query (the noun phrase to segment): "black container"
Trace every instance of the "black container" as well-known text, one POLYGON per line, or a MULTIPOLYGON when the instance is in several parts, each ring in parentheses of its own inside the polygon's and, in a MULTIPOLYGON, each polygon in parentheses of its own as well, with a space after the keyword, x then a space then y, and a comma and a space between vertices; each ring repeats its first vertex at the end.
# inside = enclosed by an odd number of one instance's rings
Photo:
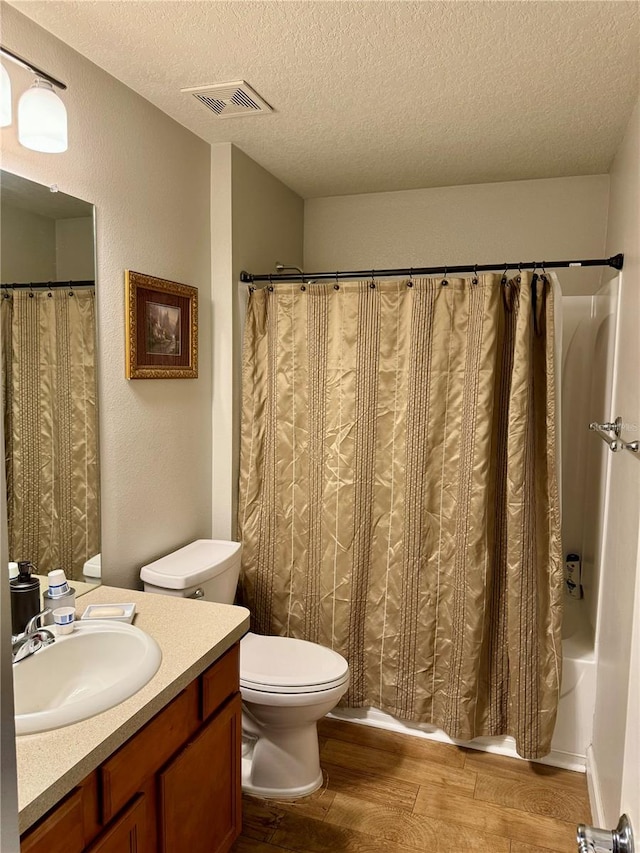
POLYGON ((31 572, 34 567, 29 561, 18 562, 19 576, 10 582, 12 627, 12 635, 23 633, 29 620, 41 611, 40 600, 40 584, 37 578, 32 577, 31 572))

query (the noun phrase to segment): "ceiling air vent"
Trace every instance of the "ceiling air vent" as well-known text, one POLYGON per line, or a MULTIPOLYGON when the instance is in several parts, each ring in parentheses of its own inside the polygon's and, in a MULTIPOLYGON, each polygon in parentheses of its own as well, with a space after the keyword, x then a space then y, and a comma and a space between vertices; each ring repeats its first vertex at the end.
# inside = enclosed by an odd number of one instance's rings
POLYGON ((207 108, 220 118, 263 114, 273 112, 272 107, 263 99, 244 81, 235 82, 181 89, 182 92, 191 94, 207 108))

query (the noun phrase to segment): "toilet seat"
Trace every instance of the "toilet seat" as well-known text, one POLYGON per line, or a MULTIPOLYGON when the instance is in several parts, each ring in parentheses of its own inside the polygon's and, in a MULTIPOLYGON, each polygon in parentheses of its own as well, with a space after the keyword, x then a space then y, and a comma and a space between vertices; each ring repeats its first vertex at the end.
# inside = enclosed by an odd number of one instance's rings
POLYGON ((240 686, 263 693, 298 694, 328 691, 343 684, 348 680, 349 672, 347 661, 338 653, 326 647, 306 641, 287 637, 257 635, 249 632, 240 642, 240 686))

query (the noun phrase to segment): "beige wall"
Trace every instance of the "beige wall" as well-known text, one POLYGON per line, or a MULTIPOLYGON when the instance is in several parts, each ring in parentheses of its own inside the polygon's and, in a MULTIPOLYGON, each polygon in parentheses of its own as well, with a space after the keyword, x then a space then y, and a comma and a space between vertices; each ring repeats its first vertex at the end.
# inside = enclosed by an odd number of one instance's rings
POLYGON ((74 218, 57 220, 55 225, 56 243, 56 269, 57 279, 62 281, 71 280, 92 280, 95 274, 94 263, 94 247, 93 218, 89 217, 74 218))
POLYGON ((242 269, 258 273, 272 271, 277 260, 298 266, 302 264, 303 224, 304 202, 297 195, 235 146, 224 144, 212 146, 212 228, 214 324, 213 469, 213 530, 216 537, 234 538, 236 531, 241 389, 241 343, 247 287, 239 284, 239 276, 242 269))
MULTIPOLYGON (((304 255, 305 270, 359 269, 485 263, 600 257, 604 251, 609 176, 595 176, 498 183, 311 199, 305 202, 305 232, 304 255)), ((600 279, 600 269, 586 268, 581 270, 560 270, 559 277, 565 295, 596 293, 600 279)))
MULTIPOLYGON (((605 545, 599 617, 597 687, 593 742, 593 766, 596 791, 604 825, 614 826, 621 811, 628 810, 637 834, 640 829, 640 757, 638 743, 640 724, 640 637, 639 531, 640 527, 640 461, 626 452, 614 455, 611 461, 608 510, 605 520, 605 545), (634 640, 632 661, 632 631, 634 640)), ((640 253, 640 107, 636 106, 623 143, 612 166, 607 251, 625 252, 625 266, 622 274, 612 417, 621 416, 624 422, 636 425, 636 429, 627 429, 622 435, 629 441, 640 438, 637 427, 640 423, 640 253)))
MULTIPOLYGON (((69 115, 69 151, 55 156, 32 152, 18 145, 15 125, 2 130, 3 168, 46 185, 57 183, 62 191, 96 204, 100 429, 102 484, 102 543, 104 579, 113 585, 137 587, 139 567, 146 562, 197 537, 211 535, 211 351, 209 194, 210 190, 210 146, 12 8, 2 4, 3 42, 66 82, 69 88, 63 96, 69 115), (199 379, 126 381, 124 377, 124 269, 131 269, 198 286, 200 296, 199 379)), ((15 106, 20 93, 31 84, 31 74, 6 62, 12 80, 15 106)))
POLYGON ((48 281, 56 279, 56 249, 55 220, 4 202, 1 207, 0 228, 0 275, 3 283, 25 283, 31 281, 48 281))

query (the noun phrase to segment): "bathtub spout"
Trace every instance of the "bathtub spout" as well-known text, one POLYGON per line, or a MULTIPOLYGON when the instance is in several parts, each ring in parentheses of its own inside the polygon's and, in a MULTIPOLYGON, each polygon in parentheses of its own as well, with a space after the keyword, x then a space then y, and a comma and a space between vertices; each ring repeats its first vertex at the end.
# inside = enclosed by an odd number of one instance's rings
POLYGON ((579 853, 634 853, 633 835, 628 817, 623 814, 616 829, 611 831, 593 827, 582 824, 578 826, 577 839, 579 853))

